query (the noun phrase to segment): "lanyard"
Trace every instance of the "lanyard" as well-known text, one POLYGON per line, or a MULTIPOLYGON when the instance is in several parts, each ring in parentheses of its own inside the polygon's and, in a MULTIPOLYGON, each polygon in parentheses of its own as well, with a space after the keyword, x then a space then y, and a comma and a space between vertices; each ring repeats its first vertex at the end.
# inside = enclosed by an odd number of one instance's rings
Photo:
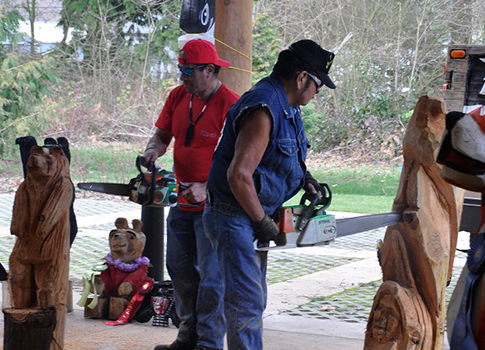
POLYGON ((193 119, 193 114, 192 110, 193 100, 193 95, 195 94, 191 94, 190 98, 189 107, 189 126, 186 133, 184 144, 185 147, 189 146, 192 139, 193 139, 194 133, 194 127, 206 109, 209 102, 215 92, 219 86, 219 84, 218 83, 207 99, 202 109, 194 122, 193 119))

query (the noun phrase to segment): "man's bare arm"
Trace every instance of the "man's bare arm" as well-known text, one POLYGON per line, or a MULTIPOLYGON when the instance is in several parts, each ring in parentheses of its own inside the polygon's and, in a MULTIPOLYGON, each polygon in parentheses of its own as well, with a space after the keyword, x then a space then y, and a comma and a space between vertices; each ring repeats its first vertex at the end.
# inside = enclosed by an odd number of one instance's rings
POLYGON ((265 217, 265 213, 259 201, 253 179, 253 175, 263 156, 268 145, 272 128, 272 119, 269 111, 265 108, 260 108, 252 112, 243 123, 237 138, 235 146, 235 153, 232 161, 228 169, 227 176, 230 187, 234 195, 239 203, 253 221, 260 221, 265 217))
POLYGON ((167 148, 171 141, 173 136, 171 132, 167 130, 163 129, 157 128, 154 135, 150 138, 145 150, 143 157, 143 165, 146 166, 151 162, 155 162, 157 158, 165 154, 167 148))

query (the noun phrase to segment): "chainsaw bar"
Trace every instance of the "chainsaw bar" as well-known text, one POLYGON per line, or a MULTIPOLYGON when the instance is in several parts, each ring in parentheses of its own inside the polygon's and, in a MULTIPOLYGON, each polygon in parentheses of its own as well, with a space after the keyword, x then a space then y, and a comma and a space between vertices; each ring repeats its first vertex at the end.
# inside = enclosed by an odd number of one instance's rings
POLYGON ((323 245, 327 245, 337 238, 372 230, 377 228, 389 226, 393 225, 401 221, 402 217, 402 212, 393 212, 389 213, 365 215, 354 217, 337 219, 332 215, 327 215, 311 218, 301 232, 295 231, 286 233, 286 244, 281 246, 258 246, 255 241, 255 249, 259 251, 282 250, 304 247, 323 245))
POLYGON ((392 225, 397 223, 401 221, 402 217, 402 212, 392 212, 390 213, 374 214, 370 215, 366 215, 355 217, 338 219, 336 220, 337 228, 337 237, 341 237, 354 234, 371 230, 378 228, 392 225))
POLYGON ((126 184, 106 183, 78 183, 78 187, 81 189, 93 191, 103 193, 115 195, 126 196, 130 196, 130 186, 126 184))

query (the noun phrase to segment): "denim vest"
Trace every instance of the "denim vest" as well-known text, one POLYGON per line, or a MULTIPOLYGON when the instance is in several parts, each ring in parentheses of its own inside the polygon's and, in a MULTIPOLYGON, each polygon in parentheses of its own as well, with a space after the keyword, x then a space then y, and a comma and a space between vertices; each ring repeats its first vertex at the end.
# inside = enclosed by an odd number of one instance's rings
POLYGON ((215 151, 207 185, 212 201, 216 203, 223 203, 232 207, 241 208, 231 191, 227 179, 227 170, 234 156, 236 138, 243 122, 254 109, 264 107, 268 108, 273 120, 273 126, 269 143, 260 163, 253 174, 253 179, 259 200, 265 212, 271 215, 286 201, 295 195, 304 184, 304 176, 306 171, 305 160, 309 143, 304 132, 300 109, 291 107, 288 102, 283 86, 275 73, 261 80, 250 90, 245 93, 227 113, 224 129, 215 151))

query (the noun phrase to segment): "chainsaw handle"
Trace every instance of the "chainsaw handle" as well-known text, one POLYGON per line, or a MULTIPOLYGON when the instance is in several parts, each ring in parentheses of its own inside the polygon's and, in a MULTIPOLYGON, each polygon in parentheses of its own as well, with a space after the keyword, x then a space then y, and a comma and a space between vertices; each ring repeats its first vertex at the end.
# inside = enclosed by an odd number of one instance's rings
POLYGON ((313 211, 319 200, 319 198, 318 194, 319 193, 315 194, 311 201, 309 205, 304 208, 298 220, 296 229, 298 232, 302 231, 310 217, 312 216, 313 212, 313 211))
POLYGON ((297 222, 296 229, 299 233, 303 230, 308 221, 314 214, 315 207, 321 205, 322 207, 318 210, 324 210, 330 206, 331 202, 332 194, 329 186, 325 183, 319 183, 323 191, 322 194, 322 198, 320 200, 317 192, 311 200, 309 205, 304 207, 306 201, 305 196, 302 196, 300 203, 304 208, 297 222))
MULTIPOLYGON (((147 169, 151 171, 150 191, 148 200, 145 204, 144 202, 143 205, 151 205, 153 202, 155 195, 155 189, 156 179, 157 167, 156 167, 154 162, 149 162, 147 168, 147 169)), ((144 183, 149 183, 149 182, 146 177, 141 168, 143 157, 144 156, 137 156, 136 161, 136 166, 140 174, 142 179, 144 183)))
MULTIPOLYGON (((145 176, 144 173, 141 168, 143 160, 143 156, 138 155, 136 159, 136 167, 141 175, 144 181, 148 182, 148 181, 145 176)), ((152 174, 152 175, 157 173, 159 167, 155 165, 156 164, 152 161, 150 161, 146 167, 152 174)))
MULTIPOLYGON (((328 184, 326 183, 319 183, 323 191, 322 192, 322 198, 318 199, 316 205, 322 205, 323 207, 318 209, 322 209, 324 210, 328 208, 330 206, 332 197, 332 193, 330 188, 328 184)), ((305 203, 305 196, 301 196, 303 197, 300 200, 300 205, 304 205, 305 203)), ((313 201, 314 197, 312 200, 313 201)))

